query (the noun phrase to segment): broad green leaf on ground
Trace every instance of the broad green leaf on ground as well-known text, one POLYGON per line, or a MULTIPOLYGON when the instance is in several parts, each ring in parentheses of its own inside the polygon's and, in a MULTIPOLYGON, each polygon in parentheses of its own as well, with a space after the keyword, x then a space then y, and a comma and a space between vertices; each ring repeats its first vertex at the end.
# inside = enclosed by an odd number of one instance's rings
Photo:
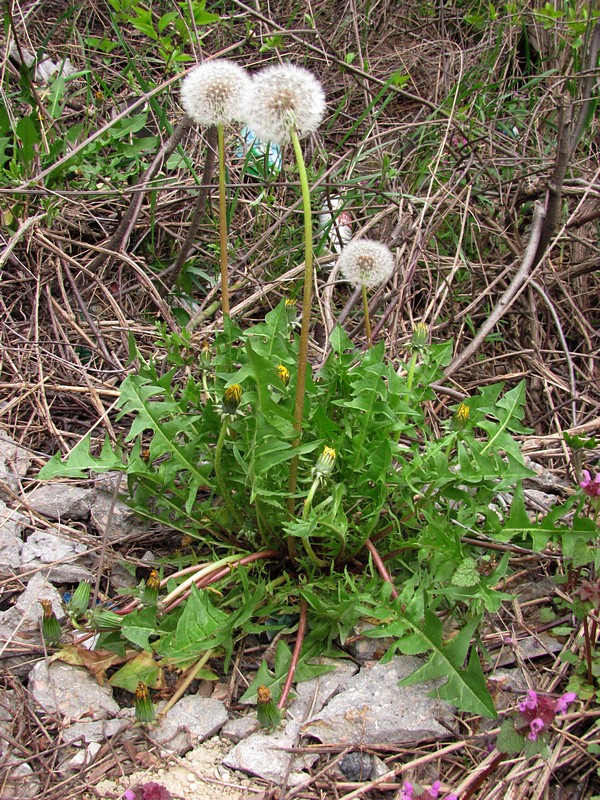
POLYGON ((38 474, 38 479, 47 480, 58 477, 66 477, 82 479, 87 478, 89 470, 99 473, 109 471, 124 470, 125 466, 119 451, 113 449, 108 437, 105 438, 100 455, 96 457, 91 454, 91 434, 87 434, 68 454, 63 461, 60 454, 56 452, 38 474))
POLYGON ((463 667, 470 645, 472 637, 480 620, 474 617, 449 643, 444 645, 442 639, 443 634, 442 623, 434 613, 426 611, 424 624, 422 630, 418 631, 426 642, 430 651, 429 660, 412 675, 401 681, 401 685, 406 685, 435 680, 444 681, 440 686, 432 691, 432 696, 438 696, 462 710, 493 718, 497 716, 492 699, 487 689, 484 675, 476 651, 471 650, 467 668, 463 667))
POLYGON ((124 636, 131 642, 143 650, 149 651, 151 648, 150 637, 156 635, 158 626, 156 618, 156 608, 150 607, 136 610, 124 616, 121 629, 124 636))
MULTIPOLYGON (((277 645, 273 675, 270 671, 266 661, 262 661, 255 678, 240 699, 240 703, 255 703, 258 687, 265 686, 269 688, 276 703, 279 699, 288 673, 291 662, 292 654, 290 649, 284 641, 280 640, 277 645)), ((301 654, 294 676, 295 682, 301 682, 326 673, 335 668, 331 665, 308 663, 308 659, 317 655, 314 651, 312 654, 301 654)))
POLYGON ((108 681, 111 686, 122 688, 134 694, 138 682, 142 682, 152 689, 158 689, 162 684, 162 669, 154 659, 151 652, 143 651, 122 666, 108 681))

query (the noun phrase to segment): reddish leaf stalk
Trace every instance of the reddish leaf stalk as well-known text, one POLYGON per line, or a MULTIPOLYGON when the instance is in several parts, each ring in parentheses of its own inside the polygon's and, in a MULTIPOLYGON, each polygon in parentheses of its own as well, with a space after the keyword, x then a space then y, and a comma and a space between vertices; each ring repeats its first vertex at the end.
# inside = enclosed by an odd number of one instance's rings
POLYGON ((392 596, 394 599, 398 599, 398 593, 392 581, 390 574, 384 564, 382 559, 377 550, 369 538, 366 538, 365 544, 371 555, 379 573, 384 580, 390 584, 392 596))
POLYGON ((292 686, 293 680, 298 663, 306 630, 307 614, 307 603, 305 599, 301 597, 300 604, 300 617, 296 639, 287 676, 278 705, 279 710, 283 709, 292 686))
MULTIPOLYGON (((220 580, 233 572, 238 567, 246 565, 263 558, 275 557, 280 555, 277 550, 266 550, 251 554, 230 565, 226 565, 219 570, 201 578, 196 583, 197 589, 202 589, 220 580)), ((160 612, 161 615, 170 611, 190 596, 191 588, 190 589, 174 599, 171 603, 160 612)))

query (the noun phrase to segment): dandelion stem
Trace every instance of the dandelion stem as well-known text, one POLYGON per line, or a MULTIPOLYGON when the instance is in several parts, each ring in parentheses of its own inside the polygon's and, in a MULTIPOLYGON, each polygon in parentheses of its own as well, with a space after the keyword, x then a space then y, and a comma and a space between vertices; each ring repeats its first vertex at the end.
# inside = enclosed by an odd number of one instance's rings
POLYGON ((298 359, 298 372, 296 390, 294 415, 295 425, 300 434, 302 427, 307 365, 308 359, 308 344, 312 299, 313 257, 312 223, 310 193, 307 174, 300 142, 296 131, 292 127, 291 136, 298 168, 303 202, 305 262, 301 328, 298 359))
POLYGON ((158 716, 164 716, 175 704, 183 695, 196 676, 214 654, 214 650, 211 649, 202 654, 199 658, 190 668, 185 678, 165 705, 158 714, 158 716))
POLYGON ((391 594, 394 599, 398 599, 398 593, 394 585, 391 577, 379 553, 369 538, 366 538, 365 545, 371 554, 371 555, 379 573, 385 582, 389 583, 391 587, 391 594))
POLYGON ((306 629, 307 617, 307 603, 305 599, 301 597, 300 602, 300 615, 296 639, 287 676, 278 705, 279 710, 283 709, 292 686, 294 676, 300 657, 301 651, 306 629))
POLYGON ((235 506, 223 480, 221 458, 222 460, 222 452, 226 433, 228 425, 228 420, 223 420, 219 437, 215 451, 215 477, 222 497, 229 511, 236 522, 240 527, 242 524, 242 518, 235 506))
POLYGON ((369 313, 366 287, 363 283, 362 288, 362 294, 364 314, 365 328, 368 348, 372 348, 372 343, 371 326, 369 313))
POLYGON ((228 285, 228 264, 227 241, 227 209, 226 205, 225 164, 224 129, 223 124, 217 124, 218 138, 219 183, 219 227, 220 249, 221 293, 221 303, 223 316, 229 315, 230 311, 228 285))
MULTIPOLYGON (((308 358, 308 341, 312 300, 313 254, 312 223, 310 193, 307 173, 301 146, 297 132, 292 128, 290 132, 299 174, 303 203, 305 262, 301 328, 298 357, 297 379, 294 412, 294 425, 298 433, 295 447, 300 443, 302 428, 308 358)), ((294 497, 297 485, 298 455, 291 461, 288 488, 288 508, 290 515, 294 514, 295 506, 294 497)), ((294 557, 295 548, 292 537, 288 535, 287 540, 289 556, 294 557)))

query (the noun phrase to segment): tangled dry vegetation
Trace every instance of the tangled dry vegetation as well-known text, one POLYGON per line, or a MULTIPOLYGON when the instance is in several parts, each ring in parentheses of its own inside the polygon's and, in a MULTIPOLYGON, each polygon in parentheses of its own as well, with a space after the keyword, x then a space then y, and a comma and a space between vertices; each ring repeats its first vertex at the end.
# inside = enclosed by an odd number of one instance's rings
MULTIPOLYGON (((352 217, 353 232, 386 241, 398 256, 395 277, 371 299, 374 335, 385 340, 392 361, 403 353, 416 321, 428 323, 432 340, 454 338, 456 354, 429 414, 434 422, 447 405, 490 382, 527 380, 526 423, 534 433, 523 438, 523 450, 562 478, 576 478, 563 434, 598 435, 600 311, 599 245, 600 135, 593 100, 597 78, 598 24, 578 51, 569 45, 569 31, 560 20, 546 29, 528 13, 467 24, 462 6, 319 0, 307 15, 293 3, 247 5, 236 0, 210 8, 222 21, 190 32, 184 51, 195 57, 222 54, 255 69, 281 58, 304 64, 320 76, 327 93, 329 117, 307 148, 316 207, 341 196, 352 217)), ((141 351, 153 351, 158 320, 174 331, 190 319, 198 347, 220 327, 213 177, 206 133, 183 123, 177 93, 184 65, 166 68, 159 45, 98 0, 79 6, 53 2, 9 3, 2 53, 3 133, 31 113, 39 117, 38 140, 7 144, 0 196, 2 219, 0 351, 0 427, 43 461, 58 449, 68 450, 90 429, 119 438, 113 405, 128 367, 128 337, 133 334, 141 351), (80 72, 59 91, 19 66, 27 52, 70 59, 80 72), (172 138, 178 135, 186 161, 172 138)), ((232 314, 243 323, 258 321, 285 296, 298 294, 302 248, 298 181, 284 154, 284 168, 264 186, 243 175, 243 159, 230 159, 232 314)), ((582 717, 574 713, 548 764, 517 761, 500 766, 466 723, 464 740, 388 754, 390 769, 400 761, 439 759, 447 783, 464 799, 589 797, 596 766, 576 728, 582 717), (556 773, 561 773, 559 794, 552 789, 556 773)), ((321 363, 334 321, 341 320, 355 343, 365 336, 358 296, 339 280, 326 246, 318 257, 311 359, 321 363)), ((38 755, 41 775, 54 757, 40 719, 28 718, 22 746, 38 755)), ((549 658, 530 667, 536 688, 556 687, 566 666, 549 658)), ((517 600, 511 611, 490 630, 487 644, 529 624, 517 600)), ((385 782, 362 789, 306 787, 306 796, 352 796, 391 789, 385 782)), ((93 775, 82 773, 65 794, 45 773, 46 797, 77 797, 93 775)), ((543 577, 551 563, 521 555, 523 572, 543 577)))

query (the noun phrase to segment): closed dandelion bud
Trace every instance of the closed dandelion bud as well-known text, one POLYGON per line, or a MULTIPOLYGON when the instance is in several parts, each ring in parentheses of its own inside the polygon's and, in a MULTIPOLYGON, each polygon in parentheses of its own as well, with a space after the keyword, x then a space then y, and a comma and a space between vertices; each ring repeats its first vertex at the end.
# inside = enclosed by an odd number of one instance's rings
POLYGON ((265 686, 259 686, 257 692, 257 716, 260 727, 271 729, 277 726, 281 720, 281 714, 272 697, 270 689, 265 686))
POLYGON ((206 126, 221 124, 242 120, 246 96, 250 92, 251 79, 244 69, 235 63, 226 59, 217 59, 200 64, 192 69, 183 80, 181 91, 181 104, 186 113, 195 123, 206 126))
POLYGON ((80 583, 71 597, 67 606, 67 611, 70 616, 76 618, 80 617, 87 611, 89 604, 91 592, 91 584, 87 581, 80 582, 80 583))
POLYGON ((222 400, 222 412, 223 414, 235 416, 237 412, 241 399, 242 389, 239 384, 234 384, 225 389, 222 400))
POLYGON ((332 472, 336 458, 336 450, 328 446, 325 446, 322 453, 319 456, 315 466, 313 469, 313 477, 323 477, 327 476, 332 472))
POLYGON ((284 386, 288 386, 290 379, 290 373, 288 369, 284 365, 280 364, 277 368, 277 373, 284 386))
POLYGON ((87 623, 93 630, 100 631, 118 630, 123 625, 123 617, 109 610, 103 609, 93 609, 87 613, 87 623))
POLYGON ((456 410, 453 419, 453 424, 456 429, 463 429, 466 425, 469 419, 470 415, 470 409, 465 403, 461 403, 456 410))
POLYGON ((135 717, 137 721, 144 724, 151 722, 155 719, 155 710, 150 697, 148 686, 140 680, 137 685, 135 691, 135 717))
POLYGON ((200 346, 200 361, 203 367, 207 367, 210 365, 212 358, 211 347, 210 343, 208 339, 203 339, 200 346))
POLYGON ((363 239, 350 242, 342 251, 338 260, 338 266, 345 280, 355 285, 367 288, 376 286, 386 281, 392 274, 394 270, 394 258, 388 247, 380 242, 363 239))
POLYGON ((429 329, 425 323, 419 322, 415 324, 412 335, 412 343, 413 347, 418 348, 424 347, 427 343, 428 339, 429 329))
POLYGON ((145 583, 142 594, 141 600, 142 604, 151 606, 156 605, 160 586, 160 580, 158 572, 153 569, 145 583))
POLYGON ((291 298, 286 298, 285 303, 285 307, 288 323, 288 324, 292 325, 297 322, 298 316, 298 311, 295 300, 291 298))
POLYGON ((247 100, 244 115, 245 120, 258 139, 280 145, 290 143, 293 128, 300 138, 315 131, 322 121, 326 109, 325 97, 321 84, 308 70, 285 62, 281 65, 266 67, 253 78, 251 92, 246 96, 247 100))
POLYGON ((43 610, 42 625, 43 638, 47 645, 52 646, 58 644, 62 635, 62 630, 59 622, 53 610, 51 601, 47 599, 41 599, 40 602, 43 610))

